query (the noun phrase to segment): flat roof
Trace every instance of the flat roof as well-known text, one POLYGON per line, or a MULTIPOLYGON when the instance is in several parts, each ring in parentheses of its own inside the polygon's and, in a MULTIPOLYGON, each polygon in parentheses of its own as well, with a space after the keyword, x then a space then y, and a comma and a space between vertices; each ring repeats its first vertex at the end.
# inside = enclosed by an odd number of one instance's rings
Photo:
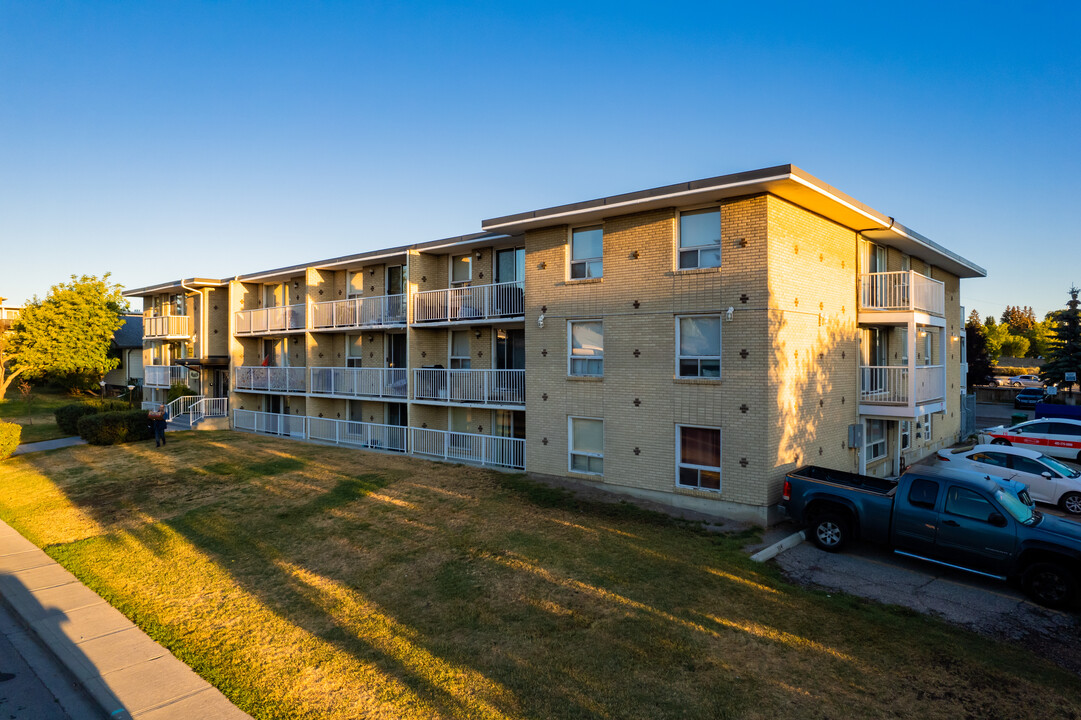
POLYGON ((799 205, 861 233, 865 237, 890 245, 963 278, 983 277, 987 274, 983 268, 899 223, 895 219, 869 207, 795 166, 788 164, 647 189, 484 220, 481 227, 488 232, 518 233, 547 226, 596 222, 608 217, 682 205, 716 202, 729 198, 762 193, 772 194, 799 205))
POLYGON ((165 282, 160 284, 127 290, 121 294, 125 297, 138 297, 152 295, 173 290, 183 290, 185 285, 189 287, 220 287, 228 284, 229 279, 189 278, 165 282))

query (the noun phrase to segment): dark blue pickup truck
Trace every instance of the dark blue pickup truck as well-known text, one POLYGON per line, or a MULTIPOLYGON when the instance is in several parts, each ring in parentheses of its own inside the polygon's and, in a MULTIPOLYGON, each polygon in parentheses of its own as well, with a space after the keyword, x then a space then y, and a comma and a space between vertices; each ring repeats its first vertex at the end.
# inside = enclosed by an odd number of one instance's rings
POLYGON ((998 482, 975 473, 943 473, 931 468, 913 468, 896 480, 888 480, 808 465, 785 476, 782 506, 793 520, 808 527, 810 539, 823 550, 838 552, 852 539, 860 538, 890 546, 900 554, 1001 579, 1019 581, 1028 595, 1041 604, 1062 608, 1075 604, 1081 570, 1081 524, 1040 513, 1032 505, 1022 485, 998 482))

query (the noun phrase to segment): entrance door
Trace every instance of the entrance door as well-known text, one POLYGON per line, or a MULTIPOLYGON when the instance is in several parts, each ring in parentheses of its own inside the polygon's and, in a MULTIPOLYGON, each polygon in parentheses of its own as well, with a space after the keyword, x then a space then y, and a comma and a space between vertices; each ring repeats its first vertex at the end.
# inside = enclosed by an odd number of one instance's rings
POLYGON ((495 368, 503 370, 516 369, 524 369, 525 357, 525 340, 524 329, 513 329, 509 330, 497 329, 495 335, 495 357, 496 361, 495 368))
POLYGON ((524 280, 525 254, 524 248, 502 249, 496 252, 496 283, 520 281, 524 280))
POLYGON ((228 397, 229 391, 229 370, 215 369, 213 373, 213 398, 223 398, 228 397))
POLYGON ((387 334, 388 342, 388 367, 397 368, 405 368, 407 364, 406 349, 406 335, 402 333, 387 334))

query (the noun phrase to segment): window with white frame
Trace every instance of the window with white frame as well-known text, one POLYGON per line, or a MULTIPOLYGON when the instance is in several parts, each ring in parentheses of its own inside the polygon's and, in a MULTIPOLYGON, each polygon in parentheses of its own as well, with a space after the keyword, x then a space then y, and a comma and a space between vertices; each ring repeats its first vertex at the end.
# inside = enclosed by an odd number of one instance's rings
POLYGON ((900 423, 900 446, 901 450, 905 450, 911 447, 911 433, 912 423, 908 420, 902 420, 900 423))
POLYGON ((603 229, 599 226, 573 229, 571 234, 570 263, 570 279, 600 278, 603 274, 603 229))
POLYGON ((569 343, 568 374, 574 376, 603 376, 603 321, 572 321, 568 323, 569 343))
POLYGON ((721 490, 721 432, 719 428, 684 426, 677 426, 677 486, 716 490, 721 490))
POLYGON ((677 363, 678 377, 720 378, 721 332, 720 315, 715 316, 692 316, 678 317, 676 325, 677 363))
POLYGON ((471 369, 471 359, 469 331, 461 331, 452 331, 451 336, 450 359, 450 369, 471 369))
POLYGON ((879 419, 867 419, 866 424, 865 449, 867 461, 873 461, 886 457, 887 451, 886 426, 886 421, 879 419))
POLYGON ((363 269, 355 271, 349 271, 347 274, 347 298, 361 297, 364 293, 364 285, 365 281, 364 276, 363 269))
POLYGON ((472 257, 468 254, 455 256, 451 257, 451 284, 469 282, 472 277, 472 257))
POLYGON ((679 269, 712 268, 719 267, 721 263, 721 228, 719 207, 707 209, 681 212, 679 219, 679 269))
POLYGON ((360 335, 346 335, 347 367, 362 367, 363 351, 363 337, 360 335))
POLYGON ((603 475, 603 450, 604 444, 603 421, 598 419, 571 417, 569 421, 569 470, 576 472, 603 475))

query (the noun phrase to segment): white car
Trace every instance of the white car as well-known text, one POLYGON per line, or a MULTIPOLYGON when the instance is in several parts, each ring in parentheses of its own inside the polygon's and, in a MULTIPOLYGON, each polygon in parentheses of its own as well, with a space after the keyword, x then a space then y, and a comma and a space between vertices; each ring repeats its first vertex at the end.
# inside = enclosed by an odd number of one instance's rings
POLYGON ((1081 420, 1066 418, 1043 418, 1024 422, 1008 428, 999 426, 980 431, 978 440, 982 444, 1011 445, 1025 446, 1051 456, 1081 462, 1081 420))
POLYGON ((1006 382, 1010 385, 1016 387, 1044 387, 1043 383, 1038 375, 1017 375, 1009 378, 1006 382))
POLYGON ((1028 486, 1029 493, 1034 501, 1061 506, 1064 511, 1073 515, 1081 515, 1081 472, 1037 451, 1020 447, 988 444, 941 450, 936 454, 940 463, 948 463, 961 469, 967 469, 1021 482, 1028 486))

